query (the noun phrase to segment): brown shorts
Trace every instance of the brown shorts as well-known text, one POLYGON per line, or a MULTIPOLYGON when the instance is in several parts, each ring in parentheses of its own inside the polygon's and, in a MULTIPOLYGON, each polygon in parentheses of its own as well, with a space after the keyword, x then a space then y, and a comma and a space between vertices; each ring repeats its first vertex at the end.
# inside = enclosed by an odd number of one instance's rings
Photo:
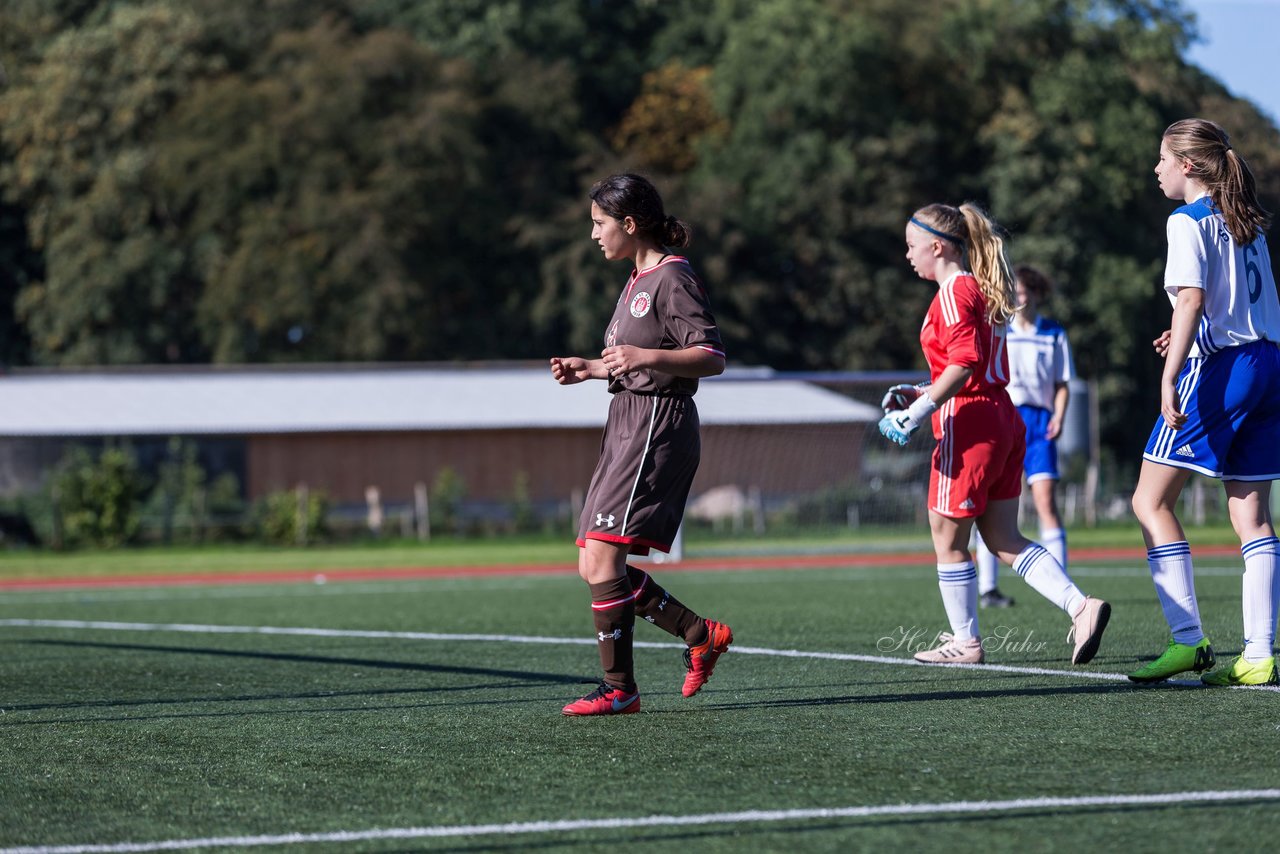
POLYGON ((652 548, 668 553, 681 522, 689 491, 700 460, 700 430, 698 412, 691 396, 639 395, 624 391, 612 395, 600 456, 587 494, 579 524, 577 542, 581 548, 588 538, 629 545, 632 554, 647 555, 652 548))

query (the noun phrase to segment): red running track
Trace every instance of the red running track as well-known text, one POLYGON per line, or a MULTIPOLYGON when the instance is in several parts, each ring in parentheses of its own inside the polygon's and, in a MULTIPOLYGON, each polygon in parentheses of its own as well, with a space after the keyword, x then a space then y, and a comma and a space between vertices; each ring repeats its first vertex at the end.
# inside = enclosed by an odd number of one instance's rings
MULTIPOLYGON (((421 567, 381 567, 188 573, 181 572, 127 575, 0 579, 0 591, 83 588, 113 588, 212 585, 344 582, 485 576, 509 576, 577 573, 572 563, 548 564, 421 567)), ((934 562, 929 552, 903 552, 748 556, 691 558, 674 563, 656 565, 661 572, 686 571, 727 571, 827 567, 878 567, 927 564, 934 562)), ((1140 566, 1145 564, 1145 551, 1140 548, 1099 547, 1072 549, 1072 561, 1125 561, 1140 566)), ((1193 555, 1218 557, 1239 556, 1239 548, 1232 546, 1194 547, 1193 555)))

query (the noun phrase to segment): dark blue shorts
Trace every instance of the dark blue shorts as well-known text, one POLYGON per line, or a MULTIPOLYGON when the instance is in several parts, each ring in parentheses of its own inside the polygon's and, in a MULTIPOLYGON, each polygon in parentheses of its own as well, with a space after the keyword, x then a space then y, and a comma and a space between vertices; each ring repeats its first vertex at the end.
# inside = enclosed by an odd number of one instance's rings
POLYGON ((1144 460, 1185 468, 1223 480, 1266 481, 1280 479, 1280 346, 1271 341, 1256 341, 1244 345, 1227 347, 1206 357, 1188 359, 1177 384, 1182 410, 1189 419, 1179 431, 1169 428, 1162 417, 1157 420, 1144 451, 1144 460))
POLYGON ((1031 405, 1020 405, 1017 409, 1026 427, 1025 439, 1026 443, 1026 452, 1024 460, 1024 470, 1028 483, 1034 483, 1040 480, 1060 480, 1058 467, 1056 442, 1046 437, 1047 427, 1052 417, 1052 413, 1044 408, 1031 405))

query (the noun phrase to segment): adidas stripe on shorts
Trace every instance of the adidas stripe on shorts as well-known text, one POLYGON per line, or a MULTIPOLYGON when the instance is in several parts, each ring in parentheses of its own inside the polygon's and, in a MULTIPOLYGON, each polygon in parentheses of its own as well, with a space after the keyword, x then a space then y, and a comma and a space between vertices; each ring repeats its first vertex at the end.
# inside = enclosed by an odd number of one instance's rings
POLYGON ((1021 491, 1025 445, 1025 425, 1003 388, 999 387, 988 393, 958 395, 945 402, 934 415, 938 443, 932 456, 929 490, 929 509, 949 518, 974 518, 983 515, 989 501, 1017 498, 1021 491))
POLYGON ((1267 481, 1280 478, 1280 345, 1261 339, 1250 343, 1224 348, 1205 357, 1188 359, 1176 383, 1183 412, 1189 417, 1181 430, 1170 429, 1162 417, 1158 418, 1146 446, 1143 458, 1152 462, 1190 469, 1205 475, 1226 480, 1267 481))

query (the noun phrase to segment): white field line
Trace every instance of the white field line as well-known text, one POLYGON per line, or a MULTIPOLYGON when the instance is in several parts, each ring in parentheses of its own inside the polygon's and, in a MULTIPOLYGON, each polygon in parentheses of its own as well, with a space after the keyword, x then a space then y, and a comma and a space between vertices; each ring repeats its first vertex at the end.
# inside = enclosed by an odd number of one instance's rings
MULTIPOLYGON (((102 844, 27 846, 0 849, 0 854, 87 854, 176 850, 206 847, 241 847, 354 842, 358 841, 558 833, 593 830, 795 821, 904 815, 993 813, 1046 808, 1114 807, 1196 802, 1221 802, 1280 799, 1280 789, 1022 799, 1005 801, 973 801, 701 814, 697 815, 520 822, 501 824, 379 829, 322 833, 216 837, 102 844)), ((593 639, 503 635, 320 629, 300 627, 269 627, 91 621, 0 619, 0 627, 39 627, 89 630, 305 636, 449 641, 592 645, 593 639)), ((735 646, 731 651, 743 654, 916 666, 913 660, 893 657, 735 646)), ((996 665, 966 665, 966 669, 1124 681, 1123 674, 996 665)), ((636 642, 636 646, 650 648, 680 648, 680 644, 636 642)))
MULTIPOLYGON (((266 635, 434 641, 485 642, 550 645, 597 645, 595 638, 580 638, 494 634, 471 634, 335 629, 307 627, 240 626, 172 623, 137 623, 133 622, 25 619, 0 619, 0 627, 26 627, 115 631, 266 635)), ((778 649, 735 645, 730 649, 731 653, 774 657, 853 662, 897 666, 936 667, 909 658, 833 652, 778 649)), ((1070 670, 998 664, 947 664, 945 668, 1020 674, 1031 676, 1054 676, 1097 681, 1127 682, 1127 676, 1120 673, 1081 669, 1070 670)), ((634 641, 635 648, 660 649, 684 649, 684 644, 634 641)), ((1198 680, 1169 680, 1164 684, 1190 687, 1202 687, 1198 680)), ((1231 686, 1251 690, 1280 692, 1280 686, 1231 686)))
POLYGON ((0 854, 106 854, 174 850, 209 847, 239 847, 352 842, 376 840, 441 838, 560 833, 583 831, 730 824, 784 822, 900 816, 986 814, 1025 810, 1174 805, 1280 799, 1280 788, 1230 791, 1203 791, 1099 796, 1031 798, 999 801, 970 801, 780 810, 758 810, 700 814, 520 822, 497 824, 394 828, 319 833, 215 837, 120 843, 25 846, 0 849, 0 854))

